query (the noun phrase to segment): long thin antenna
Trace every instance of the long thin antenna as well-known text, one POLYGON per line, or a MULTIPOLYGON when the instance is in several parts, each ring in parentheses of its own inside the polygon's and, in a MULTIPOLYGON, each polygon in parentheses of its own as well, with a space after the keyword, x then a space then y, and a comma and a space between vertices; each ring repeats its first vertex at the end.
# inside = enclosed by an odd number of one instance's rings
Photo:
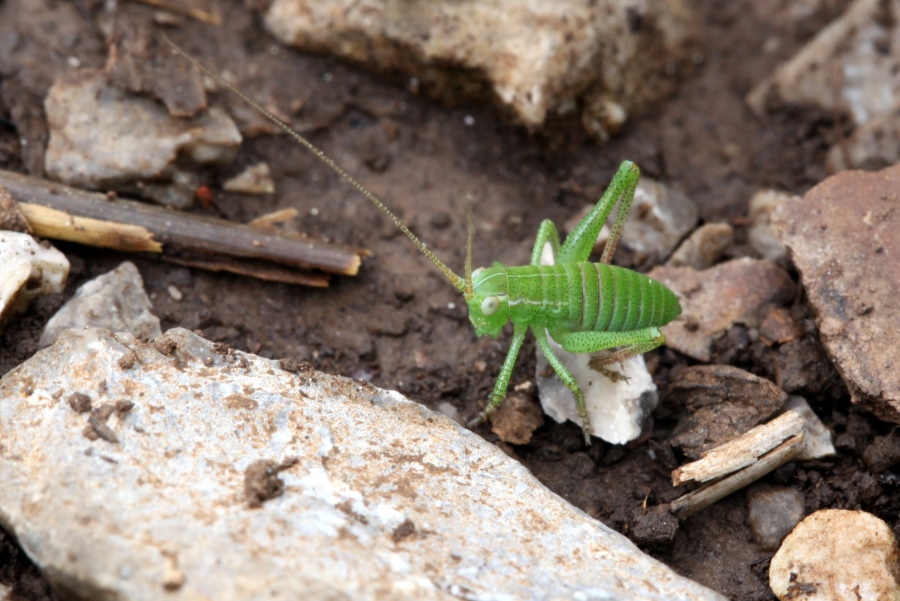
POLYGON ((472 249, 474 234, 474 224, 471 200, 469 200, 466 207, 467 219, 467 238, 465 264, 465 285, 464 294, 467 300, 473 296, 472 267, 472 249))
POLYGON ((234 93, 256 110, 308 149, 324 163, 378 207, 414 244, 444 275, 455 287, 461 291, 466 292, 467 288, 466 280, 457 275, 446 265, 420 240, 408 228, 393 212, 372 193, 308 140, 221 76, 203 65, 169 39, 165 34, 161 34, 164 41, 177 53, 189 61, 197 68, 234 93))

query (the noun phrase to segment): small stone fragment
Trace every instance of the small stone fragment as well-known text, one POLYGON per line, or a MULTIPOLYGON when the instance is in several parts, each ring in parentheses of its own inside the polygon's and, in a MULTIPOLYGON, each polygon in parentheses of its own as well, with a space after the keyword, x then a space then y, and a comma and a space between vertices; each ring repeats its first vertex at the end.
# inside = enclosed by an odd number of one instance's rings
POLYGON ((721 365, 688 367, 679 373, 678 377, 671 385, 667 400, 683 407, 686 412, 681 418, 673 431, 670 444, 681 449, 690 459, 699 459, 704 452, 738 436, 770 418, 783 407, 788 398, 785 393, 769 381, 733 366, 721 365))
POLYGON ((681 243, 666 263, 667 266, 676 267, 690 267, 697 270, 702 270, 712 267, 719 259, 727 248, 733 244, 734 236, 734 230, 729 224, 721 223, 709 223, 699 227, 686 239, 681 243))
POLYGON ((0 231, 13 231, 28 234, 33 233, 27 220, 19 208, 17 202, 6 188, 0 186, 0 231))
POLYGON ((77 392, 69 396, 67 401, 71 408, 78 413, 84 413, 91 410, 91 400, 89 396, 83 393, 77 392))
POLYGON ((118 366, 123 369, 130 369, 134 366, 137 359, 136 355, 133 351, 129 350, 120 357, 117 362, 118 366))
POLYGON ((268 163, 262 162, 248 167, 242 172, 236 176, 226 181, 223 185, 224 191, 248 194, 274 194, 275 188, 270 169, 268 163))
POLYGON ((167 356, 173 354, 177 348, 177 343, 167 336, 160 336, 153 341, 153 345, 156 350, 162 354, 167 356))
POLYGON ((550 116, 570 113, 582 106, 582 124, 593 138, 603 142, 616 132, 631 114, 674 89, 672 67, 689 59, 693 16, 679 1, 634 5, 615 0, 542 2, 538 0, 474 2, 418 2, 414 8, 396 0, 341 0, 327 4, 313 0, 277 0, 266 10, 265 26, 283 43, 361 63, 379 71, 400 72, 417 81, 426 91, 458 102, 461 95, 484 98, 486 90, 499 106, 532 131, 541 128, 550 116))
POLYGON ((80 286, 73 297, 49 320, 39 342, 39 346, 43 348, 52 344, 63 330, 71 328, 96 327, 103 327, 115 332, 128 332, 139 338, 152 338, 161 335, 159 319, 151 312, 153 308, 143 286, 143 281, 135 265, 126 261, 114 270, 93 279, 80 286))
POLYGON ((0 307, 0 324, 13 314, 23 311, 33 299, 41 295, 63 291, 69 270, 69 262, 63 254, 51 246, 42 245, 29 235, 20 232, 0 231, 0 307))
POLYGON ((772 215, 776 208, 789 200, 791 196, 785 193, 774 190, 761 190, 751 197, 749 205, 749 216, 751 223, 749 234, 749 241, 754 250, 763 258, 775 262, 787 257, 787 251, 777 230, 772 223, 772 215))
POLYGON ((848 169, 860 169, 871 171, 884 168, 900 162, 900 116, 895 112, 876 117, 856 129, 847 140, 832 147, 826 156, 826 165, 829 171, 834 173, 848 169))
POLYGON ((530 442, 534 431, 544 423, 544 415, 540 405, 532 401, 530 397, 520 394, 512 394, 507 396, 504 402, 491 418, 491 430, 503 441, 511 444, 522 445, 530 442))
MULTIPOLYGON (((117 444, 119 441, 117 436, 113 430, 105 423, 92 414, 88 419, 89 426, 99 438, 111 443, 117 444)), ((85 433, 87 436, 87 429, 85 433)))
POLYGON ((44 165, 49 176, 64 183, 92 189, 113 189, 138 192, 180 208, 191 206, 197 182, 196 176, 175 166, 180 154, 198 163, 220 163, 232 160, 242 139, 234 122, 223 112, 214 108, 188 120, 171 117, 163 107, 150 99, 127 93, 107 83, 106 75, 101 71, 84 69, 65 72, 50 89, 45 105, 50 134, 44 165), (163 184, 142 184, 148 180, 167 182, 163 184))
POLYGON ((878 474, 882 473, 900 462, 900 437, 893 433, 882 436, 877 436, 865 450, 863 456, 863 460, 866 465, 873 473, 878 474))
POLYGON ((672 542, 679 529, 679 520, 667 510, 666 506, 655 506, 655 507, 635 509, 632 521, 630 538, 635 542, 643 547, 657 548, 664 547, 672 542))
POLYGON ((783 344, 795 340, 803 334, 802 328, 793 317, 790 310, 784 307, 779 307, 771 306, 766 310, 765 315, 759 328, 760 338, 766 345, 783 344))
POLYGON ((897 259, 900 241, 900 165, 876 173, 844 172, 829 178, 806 193, 779 206, 773 216, 799 272, 811 306, 817 317, 821 342, 850 389, 851 400, 886 420, 900 424, 900 375, 893 350, 900 349, 900 263, 897 259))
POLYGON ((292 466, 296 461, 289 460, 283 463, 278 463, 271 460, 258 460, 253 462, 246 468, 244 479, 244 491, 249 507, 253 508, 260 507, 266 501, 277 497, 283 494, 285 485, 283 480, 278 477, 279 472, 292 466))
POLYGON ((712 357, 712 343, 737 323, 754 328, 759 327, 763 309, 769 305, 782 305, 793 299, 795 287, 789 275, 783 270, 768 261, 743 258, 725 262, 705 271, 697 271, 691 268, 656 267, 647 275, 667 285, 678 295, 682 308, 682 320, 673 322, 662 329, 667 338, 666 345, 701 361, 709 361, 712 357))
POLYGON ((900 550, 891 529, 885 522, 866 512, 832 509, 815 512, 798 524, 788 536, 772 559, 769 570, 769 582, 774 594, 782 601, 802 599, 806 601, 862 600, 884 600, 900 598, 900 550))
POLYGON ((803 517, 805 512, 803 496, 798 490, 786 487, 757 486, 751 489, 748 493, 747 505, 748 509, 748 520, 754 539, 762 550, 773 551, 777 550, 786 536, 790 533, 803 517))
POLYGON ((134 402, 124 399, 120 399, 115 402, 114 407, 116 412, 121 414, 126 413, 130 411, 134 408, 134 402))

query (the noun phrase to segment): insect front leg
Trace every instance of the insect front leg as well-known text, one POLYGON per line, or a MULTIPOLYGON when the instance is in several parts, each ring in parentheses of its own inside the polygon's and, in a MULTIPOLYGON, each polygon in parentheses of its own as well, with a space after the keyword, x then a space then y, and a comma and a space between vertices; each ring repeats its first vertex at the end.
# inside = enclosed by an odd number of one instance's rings
POLYGON ((586 406, 584 395, 576 380, 555 354, 547 339, 546 332, 542 327, 533 328, 531 329, 534 333, 536 341, 543 354, 560 379, 569 389, 573 394, 575 398, 577 408, 582 421, 583 433, 586 445, 590 446, 591 440, 592 429, 586 406))
POLYGON ((640 169, 631 161, 623 161, 609 186, 592 210, 578 224, 568 236, 556 257, 556 263, 570 263, 587 261, 596 240, 613 207, 619 202, 619 206, 609 239, 606 244, 600 262, 605 264, 609 264, 622 233, 630 208, 640 175, 640 169))
POLYGON ((514 324, 514 333, 512 343, 497 379, 488 404, 480 414, 466 425, 471 428, 485 422, 497 409, 503 402, 517 357, 524 341, 525 336, 527 332, 527 325, 514 324))

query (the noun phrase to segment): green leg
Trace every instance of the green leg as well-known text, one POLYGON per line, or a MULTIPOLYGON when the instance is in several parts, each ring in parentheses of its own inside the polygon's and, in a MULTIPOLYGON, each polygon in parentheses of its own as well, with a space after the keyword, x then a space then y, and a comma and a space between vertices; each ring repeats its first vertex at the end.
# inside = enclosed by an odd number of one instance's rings
POLYGON ((554 260, 558 262, 558 258, 560 251, 560 243, 557 228, 553 222, 549 220, 543 220, 539 227, 533 251, 530 265, 536 266, 541 264, 541 256, 545 245, 549 240, 553 252, 554 260))
POLYGON ((575 353, 592 353, 613 348, 618 348, 614 352, 589 359, 589 366, 615 382, 624 378, 619 373, 606 369, 607 365, 620 362, 647 352, 661 346, 665 341, 665 337, 658 328, 653 327, 629 332, 587 332, 565 333, 554 337, 567 351, 575 353))
POLYGON ((586 445, 590 447, 592 429, 586 407, 584 395, 576 380, 558 358, 550 346, 544 329, 540 327, 534 328, 533 326, 532 330, 535 336, 536 342, 546 358, 560 379, 570 390, 574 395, 578 411, 583 423, 583 433, 586 445))
POLYGON ((488 404, 484 410, 474 419, 467 424, 470 428, 478 425, 486 421, 497 409, 502 403, 505 397, 507 389, 518 354, 522 346, 527 330, 527 326, 521 326, 515 323, 513 339, 507 355, 497 379, 488 404))
POLYGON ((640 174, 639 168, 631 161, 624 161, 618 169, 610 185, 595 206, 575 228, 565 240, 556 259, 558 263, 570 263, 587 261, 598 235, 614 206, 621 200, 609 240, 604 249, 600 262, 609 264, 619 240, 628 215, 640 174))

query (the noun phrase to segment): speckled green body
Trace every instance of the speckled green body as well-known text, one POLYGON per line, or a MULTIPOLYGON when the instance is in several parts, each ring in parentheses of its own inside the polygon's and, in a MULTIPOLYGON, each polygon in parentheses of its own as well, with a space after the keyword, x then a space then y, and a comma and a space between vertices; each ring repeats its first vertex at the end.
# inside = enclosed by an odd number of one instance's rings
POLYGON ((526 323, 543 327, 551 331, 558 330, 568 332, 627 332, 666 325, 680 313, 680 306, 674 293, 661 283, 635 271, 600 263, 580 262, 569 264, 546 266, 524 266, 495 268, 506 277, 509 308, 509 320, 514 323, 526 323))

